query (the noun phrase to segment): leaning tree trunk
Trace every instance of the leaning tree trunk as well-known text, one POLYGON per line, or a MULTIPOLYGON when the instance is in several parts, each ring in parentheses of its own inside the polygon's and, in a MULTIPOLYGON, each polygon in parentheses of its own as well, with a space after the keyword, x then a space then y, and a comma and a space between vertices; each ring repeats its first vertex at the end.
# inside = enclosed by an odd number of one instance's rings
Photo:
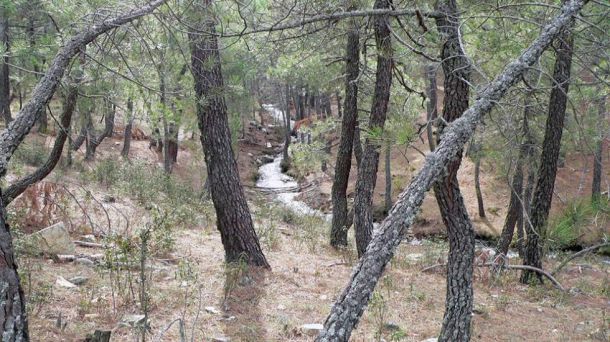
MULTIPOLYGON (((448 164, 446 176, 434 184, 434 192, 447 233, 449 244, 449 251, 447 265, 447 273, 445 311, 439 341, 469 341, 473 301, 473 287, 472 283, 475 240, 474 229, 470 220, 458 183, 457 174, 462 158, 462 150, 459 150, 456 157, 448 164)), ((444 121, 439 125, 437 145, 442 144, 444 137, 442 133, 445 127, 445 122, 450 123, 461 117, 468 107, 470 71, 471 66, 462 48, 459 27, 459 13, 455 0, 447 0, 438 4, 438 10, 445 15, 436 19, 437 28, 442 39, 441 62, 444 74, 444 100, 442 116, 444 121)))
POLYGON ((476 135, 471 141, 470 151, 471 155, 474 159, 474 178, 475 192, 477 200, 478 213, 480 218, 485 218, 486 216, 483 197, 482 192, 480 181, 480 173, 482 145, 476 141, 476 135))
POLYGON ((61 156, 64 145, 68 137, 68 132, 74 110, 76 105, 78 94, 78 86, 75 84, 69 86, 68 93, 65 100, 62 115, 59 122, 60 126, 57 128, 57 132, 53 147, 48 158, 43 165, 30 174, 14 182, 3 192, 3 202, 5 206, 9 204, 30 186, 44 179, 56 166, 61 156))
POLYGON ((351 166, 355 126, 357 121, 357 103, 358 87, 357 80, 359 73, 359 27, 355 20, 351 23, 352 27, 348 34, 346 52, 346 69, 344 114, 342 118, 341 134, 335 166, 335 175, 331 193, 333 213, 331 227, 330 244, 335 247, 343 246, 347 246, 347 232, 349 227, 346 223, 348 214, 346 194, 351 166))
POLYGON ((592 190, 592 201, 598 201, 601 197, 601 185, 603 149, 604 142, 605 136, 603 127, 606 126, 602 124, 605 120, 605 114, 606 116, 605 108, 607 96, 605 95, 599 99, 598 107, 599 123, 599 134, 594 153, 593 163, 594 163, 593 171, 592 190))
POLYGON ((197 33, 189 34, 191 49, 192 71, 195 83, 195 90, 197 101, 197 113, 202 143, 210 181, 211 196, 214 204, 217 216, 217 227, 220 232, 227 262, 238 262, 242 260, 251 265, 270 267, 260 247, 238 173, 237 165, 232 148, 226 107, 223 91, 224 90, 219 49, 215 28, 214 18, 209 14, 212 0, 204 0, 197 3, 195 9, 202 14, 202 24, 198 24, 201 31, 210 34, 201 35, 197 33))
POLYGON ((391 145, 388 141, 385 150, 385 206, 384 204, 385 210, 385 214, 387 215, 391 209, 392 205, 392 188, 391 165, 391 145))
POLYGON ((502 72, 478 95, 475 103, 461 117, 445 128, 442 140, 435 150, 427 155, 423 166, 414 177, 408 187, 402 192, 387 218, 382 223, 363 256, 355 267, 350 280, 346 287, 333 306, 316 341, 347 341, 362 315, 378 281, 397 248, 413 222, 427 192, 437 180, 443 176, 448 165, 458 154, 472 135, 477 125, 482 119, 506 93, 511 86, 518 82, 523 74, 541 55, 560 32, 584 6, 585 0, 572 0, 562 6, 561 13, 543 28, 541 35, 515 60, 506 66, 502 72))
POLYGON ((127 100, 127 122, 124 131, 123 147, 120 155, 124 158, 129 158, 130 147, 132 138, 132 131, 134 120, 133 105, 133 101, 131 97, 127 100))
MULTIPOLYGON (((380 145, 379 137, 373 139, 366 137, 364 150, 356 184, 354 207, 354 223, 358 256, 363 255, 371 239, 373 227, 373 197, 377 176, 381 143, 380 145)), ((369 125, 369 130, 378 132, 384 128, 391 89, 393 57, 389 16, 376 16, 374 20, 375 38, 377 50, 377 60, 376 81, 371 110, 369 125)), ((390 0, 375 0, 374 9, 388 9, 392 6, 390 0)))
MULTIPOLYGON (((527 241, 525 252, 524 265, 542 268, 543 245, 546 235, 546 225, 551 205, 561 145, 561 141, 568 97, 573 44, 573 37, 571 31, 574 24, 570 24, 556 40, 556 58, 553 75, 551 95, 550 94, 548 115, 537 181, 529 215, 531 226, 528 230, 527 241)), ((542 274, 528 270, 524 270, 521 277, 521 283, 528 283, 535 274, 542 283, 542 274)))
MULTIPOLYGON (((35 87, 30 99, 20 111, 16 117, 0 135, 0 178, 6 175, 8 164, 14 152, 32 128, 37 120, 41 109, 45 107, 53 95, 68 65, 74 56, 85 46, 101 34, 118 27, 151 12, 165 2, 165 0, 155 0, 131 10, 127 11, 122 15, 104 20, 88 27, 67 41, 54 58, 48 70, 35 87)), ((2 334, 3 342, 29 341, 27 313, 25 307, 25 298, 19 281, 12 243, 10 229, 6 221, 6 214, 5 207, 0 195, 0 302, 4 308, 0 312, 0 327, 2 327, 2 334)))
POLYGON ((6 126, 12 121, 10 106, 10 91, 9 68, 9 59, 8 55, 9 47, 9 30, 8 15, 6 5, 0 5, 0 41, 1 47, 4 52, 4 56, 0 60, 0 113, 5 122, 6 126))

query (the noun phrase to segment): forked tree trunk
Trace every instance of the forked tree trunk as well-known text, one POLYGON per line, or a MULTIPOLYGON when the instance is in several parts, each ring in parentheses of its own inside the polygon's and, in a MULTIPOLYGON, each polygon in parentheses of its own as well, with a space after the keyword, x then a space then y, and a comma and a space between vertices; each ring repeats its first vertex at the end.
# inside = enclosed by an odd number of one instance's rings
POLYGON ((194 33, 189 34, 191 52, 192 72, 194 77, 198 120, 208 173, 211 195, 217 215, 217 227, 220 232, 227 262, 238 262, 242 260, 250 265, 270 267, 260 247, 237 170, 237 165, 232 148, 227 112, 223 91, 224 87, 221 69, 221 61, 215 27, 214 18, 210 13, 212 0, 204 0, 196 3, 192 9, 201 14, 201 24, 197 25, 205 35, 194 33))
POLYGON ((407 188, 402 192, 387 218, 380 224, 379 233, 375 235, 363 256, 355 267, 349 282, 333 306, 316 341, 348 341, 351 333, 357 324, 367 305, 378 282, 391 258, 412 224, 427 192, 435 182, 445 174, 446 167, 462 149, 464 145, 471 137, 477 125, 482 119, 506 93, 511 86, 518 82, 523 74, 541 55, 560 32, 584 6, 585 0, 572 0, 562 6, 561 13, 542 29, 540 34, 518 58, 506 66, 502 72, 485 88, 478 94, 476 102, 465 112, 463 116, 445 128, 443 138, 433 153, 428 154, 420 171, 416 174, 407 188))
MULTIPOLYGON (((527 243, 525 252, 524 265, 542 268, 543 247, 546 237, 546 225, 551 205, 560 152, 562 135, 566 110, 567 96, 569 89, 570 73, 573 49, 573 36, 571 32, 573 22, 558 37, 555 45, 556 57, 553 75, 551 95, 550 94, 548 115, 539 168, 537 181, 529 215, 531 222, 531 226, 528 230, 527 243)), ((521 277, 521 283, 528 283, 535 274, 542 283, 542 275, 532 271, 524 270, 521 277)))
POLYGON ((593 169, 592 192, 592 201, 598 201, 601 197, 601 184, 602 168, 603 148, 605 136, 603 127, 605 127, 604 123, 606 114, 605 107, 606 105, 607 95, 603 95, 599 100, 598 105, 599 129, 599 134, 594 153, 593 161, 594 165, 593 169))
POLYGON ((64 102, 62 114, 59 121, 60 125, 57 129, 57 132, 53 147, 47 159, 43 165, 30 174, 14 182, 3 192, 3 202, 5 206, 9 204, 30 186, 44 179, 55 167, 60 159, 64 145, 68 137, 68 132, 78 95, 78 86, 75 84, 69 86, 68 93, 64 102))
POLYGON ((341 134, 335 166, 335 175, 331 193, 333 213, 332 217, 330 243, 333 247, 347 246, 347 233, 348 229, 347 220, 348 211, 347 206, 347 196, 346 194, 351 166, 354 136, 357 119, 357 103, 358 89, 357 78, 359 74, 359 28, 356 21, 352 21, 352 29, 348 32, 347 40, 346 55, 345 105, 344 112, 342 119, 341 134))
MULTIPOLYGON (((459 150, 456 157, 448 164, 446 176, 434 184, 434 192, 447 233, 449 242, 449 251, 447 265, 447 273, 445 311, 439 341, 469 341, 470 338, 473 300, 473 287, 472 283, 475 240, 474 229, 470 220, 459 186, 457 174, 462 158, 462 150, 459 150)), ((444 122, 450 123, 461 117, 468 107, 470 74, 471 66, 462 48, 459 26, 459 12, 455 0, 446 0, 438 4, 438 10, 445 15, 436 19, 437 28, 442 39, 441 62, 444 74, 444 86, 443 123, 439 125, 437 145, 442 143, 445 137, 442 133, 445 128, 444 122)))
MULTIPOLYGON (((377 176, 381 144, 379 140, 382 137, 376 137, 377 141, 367 137, 365 141, 364 151, 359 169, 356 185, 354 208, 354 225, 356 236, 356 243, 359 257, 363 255, 371 239, 373 228, 373 197, 377 176)), ((388 16, 375 16, 374 21, 375 38, 377 50, 377 64, 375 88, 372 103, 369 125, 369 130, 380 132, 384 128, 391 89, 393 56, 390 27, 390 21, 388 16)), ((374 9, 388 9, 392 6, 390 0, 375 0, 374 9)))
POLYGON ((85 160, 90 161, 94 159, 97 147, 101 144, 104 139, 112 136, 114 128, 114 121, 116 109, 116 106, 108 100, 107 101, 108 108, 107 106, 108 111, 104 117, 104 129, 98 136, 95 132, 90 114, 88 120, 86 138, 86 147, 85 160))
MULTIPOLYGON (((37 121, 40 110, 45 107, 53 95, 68 65, 74 56, 85 46, 101 34, 118 27, 151 12, 165 2, 165 0, 154 0, 114 18, 109 18, 88 27, 67 41, 54 58, 48 70, 35 87, 30 99, 21 110, 19 114, 0 135, 0 177, 5 176, 10 158, 37 121)), ((6 213, 5 206, 0 195, 0 302, 3 308, 0 312, 0 324, 3 342, 29 341, 27 312, 25 306, 25 298, 19 280, 12 242, 10 229, 6 221, 6 213)))

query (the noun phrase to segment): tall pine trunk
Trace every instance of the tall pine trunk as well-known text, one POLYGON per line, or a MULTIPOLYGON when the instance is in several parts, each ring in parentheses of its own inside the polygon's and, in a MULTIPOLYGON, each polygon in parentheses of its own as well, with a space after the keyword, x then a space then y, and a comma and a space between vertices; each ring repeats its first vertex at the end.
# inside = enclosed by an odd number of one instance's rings
POLYGON ((132 138, 132 131, 134 119, 133 106, 133 99, 130 97, 127 102, 127 123, 125 127, 124 132, 123 147, 121 152, 121 156, 125 158, 129 158, 130 147, 132 138))
POLYGON ((331 245, 336 247, 341 246, 347 246, 347 233, 349 226, 347 226, 347 217, 348 213, 347 204, 347 196, 346 194, 351 166, 354 136, 357 119, 357 103, 358 89, 357 80, 359 73, 359 28, 354 20, 351 29, 348 33, 346 52, 346 70, 345 91, 346 95, 342 119, 341 134, 335 166, 335 178, 332 186, 331 199, 332 197, 333 210, 330 241, 331 245))
POLYGON ((1 50, 4 54, 4 56, 0 58, 0 113, 5 122, 6 126, 12 121, 10 106, 10 92, 9 69, 9 59, 8 55, 9 51, 9 32, 8 11, 5 4, 0 4, 0 38, 1 50))
POLYGON ((193 9, 201 15, 199 28, 208 34, 189 33, 191 53, 192 71, 195 83, 198 121, 207 168, 211 195, 217 216, 217 227, 220 232, 227 262, 238 262, 242 260, 251 265, 269 267, 258 240, 240 180, 232 146, 226 106, 224 96, 224 89, 219 48, 216 34, 214 18, 211 12, 211 0, 198 1, 193 9))
MULTIPOLYGON (((381 144, 380 140, 382 136, 366 138, 362 159, 359 167, 354 204, 354 224, 356 235, 356 244, 359 257, 363 255, 371 239, 373 227, 373 197, 377 176, 381 144)), ((369 131, 380 133, 384 128, 389 100, 392 80, 393 56, 389 16, 376 16, 374 20, 375 39, 377 50, 377 62, 376 79, 369 124, 369 131)), ((390 0, 375 0, 374 9, 388 9, 392 6, 390 0)))
MULTIPOLYGON (((473 270, 475 234, 458 183, 457 174, 462 158, 462 149, 455 158, 448 163, 446 176, 434 184, 434 192, 447 233, 449 242, 449 251, 447 265, 447 273, 445 311, 439 341, 469 341, 470 337, 473 300, 473 270)), ((438 10, 445 15, 436 19, 437 28, 442 39, 441 57, 444 74, 444 102, 442 116, 445 122, 452 122, 461 117, 468 107, 470 71, 471 67, 462 47, 459 26, 459 12, 455 0, 446 0, 438 4, 438 10)), ((444 126, 443 122, 439 125, 438 138, 438 144, 442 143, 444 126)))
POLYGON ((603 148, 605 136, 603 127, 605 127, 604 123, 606 114, 605 110, 607 95, 603 95, 599 100, 598 104, 599 128, 599 134, 594 153, 593 163, 594 163, 593 171, 592 190, 592 200, 597 201, 601 198, 601 188, 603 148))
MULTIPOLYGON (((553 74, 551 95, 549 101, 548 115, 537 180, 529 215, 531 226, 527 224, 527 242, 524 261, 525 265, 542 268, 543 249, 546 236, 546 225, 551 205, 558 164, 568 96, 573 44, 573 37, 571 33, 573 22, 560 35, 556 40, 555 45, 556 57, 553 74)), ((542 276, 532 271, 525 270, 521 277, 521 282, 528 283, 535 274, 542 283, 542 276)))

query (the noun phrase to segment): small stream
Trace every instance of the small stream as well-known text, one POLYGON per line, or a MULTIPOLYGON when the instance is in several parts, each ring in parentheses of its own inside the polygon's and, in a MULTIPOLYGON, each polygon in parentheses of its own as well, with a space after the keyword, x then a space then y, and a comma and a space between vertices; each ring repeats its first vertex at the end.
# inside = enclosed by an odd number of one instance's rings
MULTIPOLYGON (((312 208, 305 203, 295 199, 301 194, 298 182, 292 177, 282 173, 281 168, 282 155, 280 154, 274 158, 273 162, 261 165, 259 169, 259 178, 256 184, 257 187, 265 192, 272 194, 275 200, 280 203, 288 209, 299 215, 309 215, 318 216, 330 221, 331 216, 320 211, 312 208)), ((266 104, 262 106, 270 113, 277 123, 282 125, 283 121, 283 112, 272 105, 266 104)))
MULTIPOLYGON (((332 214, 327 214, 312 208, 305 203, 296 199, 301 194, 301 190, 297 181, 292 177, 281 172, 281 167, 282 155, 280 154, 273 159, 273 162, 265 164, 259 167, 259 179, 257 180, 256 187, 267 193, 272 194, 274 200, 295 213, 301 215, 308 215, 319 216, 330 222, 332 219, 332 214)), ((274 118, 276 126, 283 126, 283 112, 272 104, 264 104, 263 106, 271 115, 274 118)), ((485 252, 489 251, 493 255, 495 248, 488 246, 488 242, 476 240, 476 249, 485 252)), ((512 250, 508 252, 508 257, 512 259, 518 257, 518 253, 512 250)), ((415 245, 419 245, 423 241, 415 239, 409 243, 415 245)), ((379 225, 379 223, 374 223, 375 230, 379 225)), ((295 122, 291 120, 291 126, 295 122)))

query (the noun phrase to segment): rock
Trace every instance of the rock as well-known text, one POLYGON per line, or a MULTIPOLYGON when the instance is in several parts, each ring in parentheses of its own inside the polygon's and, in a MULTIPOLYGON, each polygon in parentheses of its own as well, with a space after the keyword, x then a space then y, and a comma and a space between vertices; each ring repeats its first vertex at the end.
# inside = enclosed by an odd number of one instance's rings
POLYGON ((84 317, 85 319, 90 320, 96 320, 101 316, 98 314, 85 314, 84 317))
POLYGON ((429 338, 425 340, 420 341, 423 342, 437 342, 438 340, 438 338, 429 338))
POLYGON ((78 285, 82 285, 86 283, 89 279, 88 277, 80 276, 76 276, 69 279, 67 280, 71 283, 78 286, 78 285))
POLYGON ((120 325, 129 327, 133 327, 140 326, 144 323, 145 317, 145 315, 139 314, 129 314, 124 316, 123 317, 118 325, 120 325))
POLYGON ((254 155, 253 154, 249 152, 247 155, 250 157, 254 157, 254 155))
POLYGON ((222 336, 212 337, 212 342, 229 342, 231 341, 230 338, 222 336))
POLYGON ((318 335, 323 329, 323 325, 321 324, 305 324, 300 326, 300 330, 306 335, 311 336, 313 337, 318 335))
POLYGON ((56 281, 55 284, 61 287, 68 288, 76 288, 77 286, 64 278, 60 276, 59 276, 56 281))
POLYGON ((267 148, 272 148, 272 144, 269 142, 267 142, 266 145, 267 148))
POLYGON ((95 264, 92 260, 85 258, 76 258, 74 261, 75 263, 86 266, 90 267, 94 267, 95 265, 95 264))
POLYGON ((321 300, 327 300, 328 298, 328 296, 326 295, 322 295, 318 298, 321 300))
POLYGON ((62 221, 60 222, 30 235, 26 238, 27 242, 32 246, 34 254, 53 254, 55 255, 60 254, 75 254, 75 246, 70 237, 62 221))
POLYGON ((80 240, 87 242, 95 243, 97 242, 96 239, 95 235, 91 234, 86 234, 88 235, 82 235, 80 236, 80 240))
POLYGON ((114 203, 116 202, 116 198, 113 196, 109 195, 105 195, 102 200, 105 203, 114 203))
POLYGON ((215 315, 220 314, 220 311, 216 309, 216 308, 212 306, 207 306, 209 307, 205 307, 205 309, 208 313, 215 314, 215 315))

